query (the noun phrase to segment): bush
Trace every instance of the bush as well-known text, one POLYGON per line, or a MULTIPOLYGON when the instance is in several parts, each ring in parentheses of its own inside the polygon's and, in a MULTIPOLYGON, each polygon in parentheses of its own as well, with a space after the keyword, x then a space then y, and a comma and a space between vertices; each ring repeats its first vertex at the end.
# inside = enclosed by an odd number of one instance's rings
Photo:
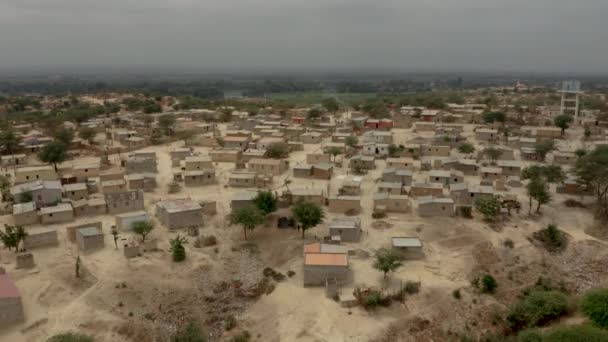
POLYGON ((233 316, 229 316, 225 322, 224 325, 225 330, 228 331, 229 331, 236 327, 237 323, 235 317, 233 316))
POLYGON ((410 295, 418 293, 420 290, 421 284, 420 282, 408 281, 407 281, 405 285, 405 291, 410 295))
POLYGON ((482 278, 481 283, 481 289, 483 293, 494 293, 497 287, 497 283, 494 277, 488 274, 482 278))
POLYGON ((206 334, 204 332, 201 328, 200 325, 192 321, 180 328, 178 332, 172 337, 171 342, 206 342, 207 340, 206 334))
POLYGON ((94 338, 91 336, 79 333, 69 332, 65 332, 67 333, 63 333, 55 335, 46 340, 46 342, 94 342, 94 338))
POLYGON ((531 329, 523 331, 518 335, 518 340, 522 342, 595 342, 608 341, 608 331, 603 330, 595 327, 583 325, 577 326, 566 326, 560 327, 544 332, 539 331, 535 329, 531 329))
POLYGON ((203 247, 213 246, 217 244, 217 240, 215 236, 211 235, 207 236, 205 236, 201 239, 201 243, 203 247))
POLYGON ((470 206, 463 206, 459 207, 460 216, 467 218, 472 218, 472 207, 470 206))
POLYGON ((567 239, 565 234, 554 224, 550 224, 545 228, 533 233, 533 237, 537 240, 541 242, 546 249, 551 252, 559 252, 564 250, 567 244, 567 239))
POLYGON ((461 299, 461 294, 460 289, 455 289, 454 291, 453 289, 452 296, 456 299, 461 299))
POLYGON ((508 248, 513 249, 514 247, 514 242, 510 239, 506 239, 503 243, 504 246, 508 248))
POLYGON ((589 292, 585 295, 581 304, 581 310, 594 324, 603 328, 608 328, 608 289, 597 289, 589 292))
POLYGON ((385 212, 380 212, 374 211, 372 214, 372 218, 375 219, 381 219, 386 217, 387 216, 385 212))
POLYGON ((543 325, 562 316, 567 312, 568 302, 565 295, 556 291, 548 291, 534 290, 529 295, 524 297, 519 303, 512 307, 507 317, 507 321, 511 329, 516 332, 524 329, 543 325))

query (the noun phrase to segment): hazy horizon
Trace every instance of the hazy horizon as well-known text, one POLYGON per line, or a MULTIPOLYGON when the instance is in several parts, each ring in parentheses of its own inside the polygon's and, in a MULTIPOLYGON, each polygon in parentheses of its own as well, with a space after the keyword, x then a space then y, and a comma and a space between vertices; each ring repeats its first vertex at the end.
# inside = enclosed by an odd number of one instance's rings
POLYGON ((465 72, 580 73, 584 74, 601 73, 608 69, 608 39, 604 17, 608 10, 608 0, 586 0, 584 4, 562 0, 509 1, 489 0, 463 0, 449 2, 438 0, 378 0, 373 2, 360 0, 311 0, 307 1, 281 0, 234 0, 229 2, 216 0, 163 0, 106 0, 102 2, 89 0, 0 0, 0 44, 2 48, 0 71, 20 72, 33 70, 140 69, 188 70, 208 73, 227 72, 293 72, 350 70, 412 72, 465 72))

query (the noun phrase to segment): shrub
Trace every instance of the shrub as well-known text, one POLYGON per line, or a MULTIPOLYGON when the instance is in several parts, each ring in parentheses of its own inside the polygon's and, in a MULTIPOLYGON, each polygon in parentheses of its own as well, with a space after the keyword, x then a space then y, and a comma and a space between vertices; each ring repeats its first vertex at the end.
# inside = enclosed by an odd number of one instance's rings
POLYGON ((191 321, 179 329, 177 333, 171 338, 171 342, 206 342, 207 340, 206 334, 204 332, 201 328, 199 324, 198 324, 193 321, 191 321))
POLYGON ((463 206, 459 207, 460 216, 467 218, 472 218, 472 207, 470 206, 463 206))
POLYGON ((225 330, 228 331, 229 331, 236 327, 237 323, 235 317, 233 316, 229 316, 225 322, 224 325, 225 330))
POLYGON ((595 327, 583 325, 577 326, 563 326, 544 332, 533 329, 525 330, 518 334, 518 341, 523 342, 599 342, 608 340, 608 331, 600 329, 595 327))
POLYGON ((418 293, 420 290, 421 284, 420 282, 408 281, 407 281, 405 285, 405 291, 410 295, 418 293))
POLYGON ((232 342, 247 342, 249 341, 251 337, 249 332, 248 331, 244 331, 244 332, 238 335, 234 336, 229 340, 232 342))
POLYGON ((506 239, 503 243, 504 246, 508 248, 513 249, 514 247, 514 242, 510 239, 506 239))
POLYGON ((385 212, 381 212, 375 211, 372 214, 372 218, 375 219, 381 219, 386 217, 387 216, 385 212))
POLYGON ((545 228, 533 233, 533 237, 537 240, 541 242, 546 249, 551 252, 559 252, 565 249, 567 243, 567 239, 565 234, 554 224, 550 224, 545 228))
POLYGON ((55 335, 46 340, 46 342, 93 342, 95 339, 91 336, 79 333, 69 332, 65 332, 67 333, 63 333, 55 335))
POLYGON ((456 299, 461 299, 461 294, 460 289, 455 289, 454 291, 453 289, 452 296, 456 299))
POLYGON ((582 203, 579 201, 572 199, 568 199, 564 201, 564 205, 567 207, 576 208, 585 208, 586 206, 582 203))
POLYGON ((584 314, 596 325, 604 328, 608 327, 608 289, 597 289, 589 292, 585 295, 583 300, 581 304, 581 309, 584 314))
POLYGON ((481 279, 481 289, 483 293, 494 293, 497 287, 497 283, 494 277, 488 274, 481 279))
POLYGON ((519 303, 512 307, 507 317, 507 321, 512 330, 517 332, 523 329, 543 325, 564 315, 567 311, 568 304, 566 296, 559 292, 555 291, 548 291, 534 290, 529 295, 524 297, 519 303))
POLYGON ((202 246, 206 247, 211 246, 213 246, 217 244, 217 240, 215 236, 211 235, 207 236, 204 236, 201 240, 202 246))

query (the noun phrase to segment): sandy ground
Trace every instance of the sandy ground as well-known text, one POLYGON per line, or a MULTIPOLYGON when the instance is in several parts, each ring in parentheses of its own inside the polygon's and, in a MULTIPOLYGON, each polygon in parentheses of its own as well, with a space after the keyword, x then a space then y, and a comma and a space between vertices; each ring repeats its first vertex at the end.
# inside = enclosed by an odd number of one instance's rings
MULTIPOLYGON (((207 323, 226 318, 215 311, 211 289, 221 282, 242 281, 244 288, 260 281, 262 267, 271 267, 283 273, 294 270, 295 276, 277 284, 273 292, 253 300, 226 299, 224 309, 237 315, 238 327, 235 331, 248 330, 255 341, 368 341, 386 334, 388 328, 414 316, 433 318, 450 307, 457 307, 450 293, 455 289, 468 287, 473 273, 482 268, 493 269, 506 277, 510 267, 546 261, 546 255, 528 240, 531 234, 548 223, 556 223, 571 236, 571 246, 591 240, 600 247, 591 249, 591 259, 601 256, 600 249, 606 245, 585 234, 584 230, 595 223, 588 209, 565 208, 563 195, 555 195, 554 201, 543 209, 543 216, 527 218, 525 189, 512 189, 508 192, 517 194, 524 209, 503 222, 500 229, 493 229, 479 219, 445 218, 422 218, 414 214, 390 214, 384 220, 389 228, 375 229, 372 225, 372 196, 386 162, 377 161, 377 169, 363 177, 361 218, 364 234, 360 242, 347 244, 349 248, 373 254, 379 248, 388 247, 392 236, 418 236, 423 240, 425 256, 422 260, 408 261, 385 282, 380 273, 372 268, 373 257, 351 257, 350 262, 354 277, 354 282, 340 291, 345 294, 360 285, 394 289, 409 280, 422 282, 421 293, 407 298, 405 303, 370 312, 357 307, 349 311, 326 297, 322 288, 302 288, 302 245, 328 233, 327 223, 307 231, 307 240, 301 240, 298 232, 262 226, 250 234, 249 245, 244 245, 241 228, 229 226, 225 219, 230 210, 229 203, 235 192, 242 190, 223 186, 235 164, 221 163, 216 166, 218 185, 182 189, 178 194, 166 194, 167 185, 172 179, 172 170, 168 151, 184 144, 179 142, 166 146, 149 147, 142 150, 157 152, 159 170, 157 191, 145 195, 146 211, 153 213, 155 203, 161 199, 191 197, 196 200, 217 200, 218 214, 208 219, 200 234, 217 236, 219 243, 216 247, 194 248, 192 237, 187 246, 187 260, 179 265, 171 262, 167 240, 182 232, 169 232, 159 224, 150 236, 159 240, 159 250, 128 260, 115 247, 109 230, 115 219, 109 215, 79 219, 69 225, 102 220, 106 236, 106 248, 90 254, 80 254, 75 245, 66 240, 65 224, 56 225, 60 233, 60 246, 33 250, 37 267, 33 270, 16 270, 13 253, 1 251, 1 263, 15 279, 22 294, 26 317, 26 323, 0 329, 0 341, 42 341, 48 336, 67 330, 80 330, 97 336, 100 341, 134 341, 153 340, 145 331, 171 332, 187 316, 198 318, 207 323), (74 277, 75 259, 79 254, 86 272, 80 280, 74 277), (515 250, 502 246, 505 239, 513 239, 515 250)), ((294 178, 286 173, 275 178, 273 189, 281 192, 287 176, 292 182, 289 187, 327 187, 327 181, 294 178)), ((306 154, 320 150, 320 145, 305 145, 305 150, 292 153, 290 160, 292 165, 304 162, 306 154)), ((444 330, 457 329, 460 319, 449 315, 435 325, 444 330)), ((408 130, 398 129, 393 131, 397 145, 418 136, 408 130)), ((124 231, 121 235, 121 243, 140 238, 124 231)), ((601 277, 589 280, 587 288, 607 279, 601 277)), ((10 215, 0 216, 0 223, 12 223, 10 215)), ((426 172, 417 172, 415 178, 421 181, 426 178, 426 172)), ((347 174, 346 168, 337 168, 336 175, 347 174)), ((205 154, 209 149, 197 147, 195 151, 205 154)), ((339 214, 328 213, 326 223, 339 214)), ((339 184, 333 183, 330 191, 337 191, 339 184)), ((469 128, 465 135, 473 135, 469 128)), ((217 332, 213 340, 221 338, 217 332)))

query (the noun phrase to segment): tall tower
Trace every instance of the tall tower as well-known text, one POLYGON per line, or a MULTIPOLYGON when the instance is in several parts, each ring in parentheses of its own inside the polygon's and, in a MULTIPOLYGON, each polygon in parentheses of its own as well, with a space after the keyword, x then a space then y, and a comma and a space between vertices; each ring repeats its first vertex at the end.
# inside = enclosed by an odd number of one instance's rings
POLYGON ((580 105, 581 85, 580 81, 574 80, 562 81, 561 98, 561 103, 560 114, 570 115, 574 117, 574 122, 578 123, 578 119, 579 109, 580 105))

